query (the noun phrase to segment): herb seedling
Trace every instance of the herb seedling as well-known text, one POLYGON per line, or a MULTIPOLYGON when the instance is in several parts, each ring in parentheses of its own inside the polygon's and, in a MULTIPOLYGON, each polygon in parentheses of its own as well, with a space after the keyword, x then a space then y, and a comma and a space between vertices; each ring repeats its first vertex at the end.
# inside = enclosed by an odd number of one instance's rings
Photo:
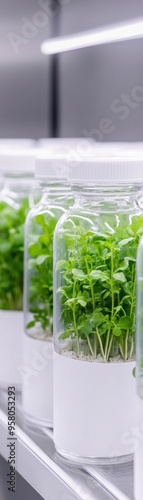
POLYGON ((23 199, 18 209, 13 208, 3 201, 0 202, 0 309, 9 310, 22 310, 23 304, 23 265, 24 243, 24 223, 29 206, 28 199, 23 199))
POLYGON ((28 250, 29 258, 29 302, 30 306, 29 311, 32 315, 32 320, 27 324, 26 328, 29 329, 36 327, 47 334, 47 336, 51 336, 53 331, 52 321, 53 311, 53 234, 58 218, 56 214, 51 217, 47 214, 40 214, 35 217, 34 235, 33 242, 29 246, 28 250))
POLYGON ((64 326, 63 332, 60 335, 60 339, 64 341, 68 339, 71 350, 76 349, 77 357, 83 349, 94 359, 101 356, 105 363, 112 358, 120 356, 124 361, 132 359, 134 354, 135 314, 136 292, 136 283, 135 279, 136 267, 136 253, 140 237, 143 232, 143 217, 133 217, 130 225, 125 227, 120 215, 120 226, 115 228, 113 232, 106 230, 105 234, 89 231, 86 232, 82 227, 77 226, 72 230, 64 228, 64 236, 61 234, 61 243, 63 248, 63 240, 64 238, 65 258, 57 263, 57 270, 60 274, 59 280, 61 285, 57 292, 60 296, 61 321, 64 326))

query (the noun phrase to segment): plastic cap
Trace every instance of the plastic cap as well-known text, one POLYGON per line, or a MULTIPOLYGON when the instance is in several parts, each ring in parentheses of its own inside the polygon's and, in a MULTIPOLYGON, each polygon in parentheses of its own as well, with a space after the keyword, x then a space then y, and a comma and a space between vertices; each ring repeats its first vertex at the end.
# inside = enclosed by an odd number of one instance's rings
POLYGON ((35 173, 36 178, 41 179, 47 179, 52 180, 61 179, 65 180, 67 179, 68 171, 68 165, 66 155, 63 153, 57 154, 53 152, 49 152, 49 154, 43 151, 41 151, 37 156, 36 160, 35 173))
POLYGON ((42 139, 38 141, 39 149, 44 151, 46 155, 56 155, 60 157, 62 157, 67 160, 78 160, 78 157, 79 158, 93 154, 94 143, 93 140, 90 140, 82 138, 54 138, 50 139, 42 139))
POLYGON ((27 148, 29 149, 34 147, 35 143, 34 139, 25 139, 21 138, 17 139, 11 139, 3 138, 5 139, 0 139, 0 149, 6 150, 4 149, 8 147, 9 147, 13 149, 22 149, 27 148))
POLYGON ((0 171, 4 173, 10 173, 8 174, 19 173, 30 173, 34 174, 35 162, 35 149, 30 149, 26 150, 26 149, 23 150, 22 148, 18 149, 10 148, 6 151, 0 148, 0 171))
POLYGON ((78 161, 69 161, 68 176, 68 180, 72 183, 90 183, 93 181, 108 183, 121 182, 121 183, 130 182, 143 182, 143 158, 137 157, 136 159, 127 157, 114 157, 109 155, 102 157, 99 154, 99 157, 82 159, 78 161))

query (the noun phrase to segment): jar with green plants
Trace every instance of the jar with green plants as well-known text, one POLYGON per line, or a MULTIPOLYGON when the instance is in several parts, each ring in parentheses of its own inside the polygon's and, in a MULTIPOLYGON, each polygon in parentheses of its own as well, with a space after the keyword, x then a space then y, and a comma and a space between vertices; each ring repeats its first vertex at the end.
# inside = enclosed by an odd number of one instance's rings
POLYGON ((137 271, 136 275, 137 287, 137 292, 136 315, 136 372, 135 370, 136 378, 136 391, 137 395, 136 400, 136 414, 137 422, 138 436, 137 444, 135 448, 134 471, 134 490, 135 500, 142 500, 143 494, 143 473, 142 475, 143 467, 143 430, 142 426, 143 418, 143 237, 142 237, 139 244, 138 248, 137 259, 137 271))
POLYGON ((127 460, 131 454, 130 447, 124 436, 131 426, 135 424, 135 394, 135 380, 132 373, 135 365, 135 321, 136 299, 136 254, 139 241, 143 231, 143 214, 138 204, 138 195, 143 175, 143 168, 141 160, 108 158, 108 160, 101 158, 78 162, 73 162, 69 172, 69 180, 75 195, 75 203, 72 209, 62 217, 57 226, 54 241, 54 346, 55 351, 54 362, 54 404, 55 408, 54 429, 56 450, 64 456, 80 462, 86 460, 90 462, 98 460, 106 463, 111 458, 116 461, 127 460))
POLYGON ((21 380, 18 368, 21 362, 22 348, 23 316, 23 281, 24 239, 24 224, 32 199, 32 191, 34 183, 34 151, 16 151, 12 148, 7 151, 0 150, 0 167, 3 174, 3 185, 0 194, 0 377, 1 385, 4 389, 10 383, 20 388, 21 380))
POLYGON ((27 365, 30 375, 27 387, 27 379, 23 379, 23 411, 26 419, 36 425, 45 425, 51 427, 53 424, 53 237, 55 228, 59 219, 65 212, 71 202, 71 198, 70 191, 67 184, 67 170, 64 156, 60 157, 52 152, 49 155, 45 152, 40 151, 36 163, 36 177, 40 183, 42 196, 40 201, 29 213, 26 221, 25 232, 25 262, 24 305, 25 318, 24 355, 24 366, 27 365), (33 365, 35 371, 32 376, 33 365))

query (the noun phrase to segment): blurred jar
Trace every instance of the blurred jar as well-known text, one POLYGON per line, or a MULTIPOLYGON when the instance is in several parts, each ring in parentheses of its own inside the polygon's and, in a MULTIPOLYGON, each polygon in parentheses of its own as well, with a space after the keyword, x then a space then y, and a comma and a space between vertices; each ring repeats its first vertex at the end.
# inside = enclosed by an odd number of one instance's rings
POLYGON ((65 157, 61 157, 52 154, 47 157, 47 154, 41 151, 36 162, 36 177, 40 183, 42 194, 41 201, 29 213, 26 221, 25 234, 25 288, 24 297, 25 329, 23 359, 23 385, 22 389, 23 403, 23 413, 27 420, 33 424, 52 427, 53 423, 53 236, 56 224, 59 219, 72 202, 70 191, 67 184, 67 170, 65 157))
POLYGON ((23 269, 24 247, 24 225, 26 216, 31 205, 33 206, 34 195, 32 193, 34 182, 34 151, 18 150, 8 148, 8 152, 0 148, 0 169, 3 174, 3 187, 0 193, 0 386, 5 389, 10 385, 19 389, 21 380, 19 370, 21 361, 23 321, 23 269))

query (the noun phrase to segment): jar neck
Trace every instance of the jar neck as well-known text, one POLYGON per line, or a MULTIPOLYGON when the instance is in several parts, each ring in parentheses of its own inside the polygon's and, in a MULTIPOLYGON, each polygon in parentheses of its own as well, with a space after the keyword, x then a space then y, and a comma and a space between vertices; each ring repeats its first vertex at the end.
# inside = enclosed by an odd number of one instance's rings
POLYGON ((46 200, 46 198, 50 200, 51 199, 52 201, 55 197, 55 199, 66 195, 67 196, 71 191, 71 190, 66 180, 63 179, 61 182, 61 180, 57 182, 53 181, 40 180, 39 182, 43 196, 46 200))
POLYGON ((16 191, 29 189, 29 187, 31 187, 34 182, 34 177, 31 172, 31 174, 15 174, 11 175, 5 174, 4 177, 4 188, 9 190, 12 191, 16 191))
POLYGON ((82 184, 72 186, 72 191, 76 200, 76 202, 85 206, 90 206, 88 205, 96 206, 100 206, 101 208, 106 206, 110 206, 111 210, 116 206, 121 207, 127 207, 137 203, 138 197, 143 185, 138 183, 130 185, 126 184, 110 185, 105 185, 100 184, 91 186, 91 185, 86 186, 82 184))
POLYGON ((10 175, 4 176, 2 189, 1 192, 1 200, 8 204, 14 208, 18 209, 20 205, 22 200, 29 199, 29 193, 33 192, 32 191, 32 188, 34 188, 34 178, 31 173, 27 178, 27 175, 15 175, 10 175))

